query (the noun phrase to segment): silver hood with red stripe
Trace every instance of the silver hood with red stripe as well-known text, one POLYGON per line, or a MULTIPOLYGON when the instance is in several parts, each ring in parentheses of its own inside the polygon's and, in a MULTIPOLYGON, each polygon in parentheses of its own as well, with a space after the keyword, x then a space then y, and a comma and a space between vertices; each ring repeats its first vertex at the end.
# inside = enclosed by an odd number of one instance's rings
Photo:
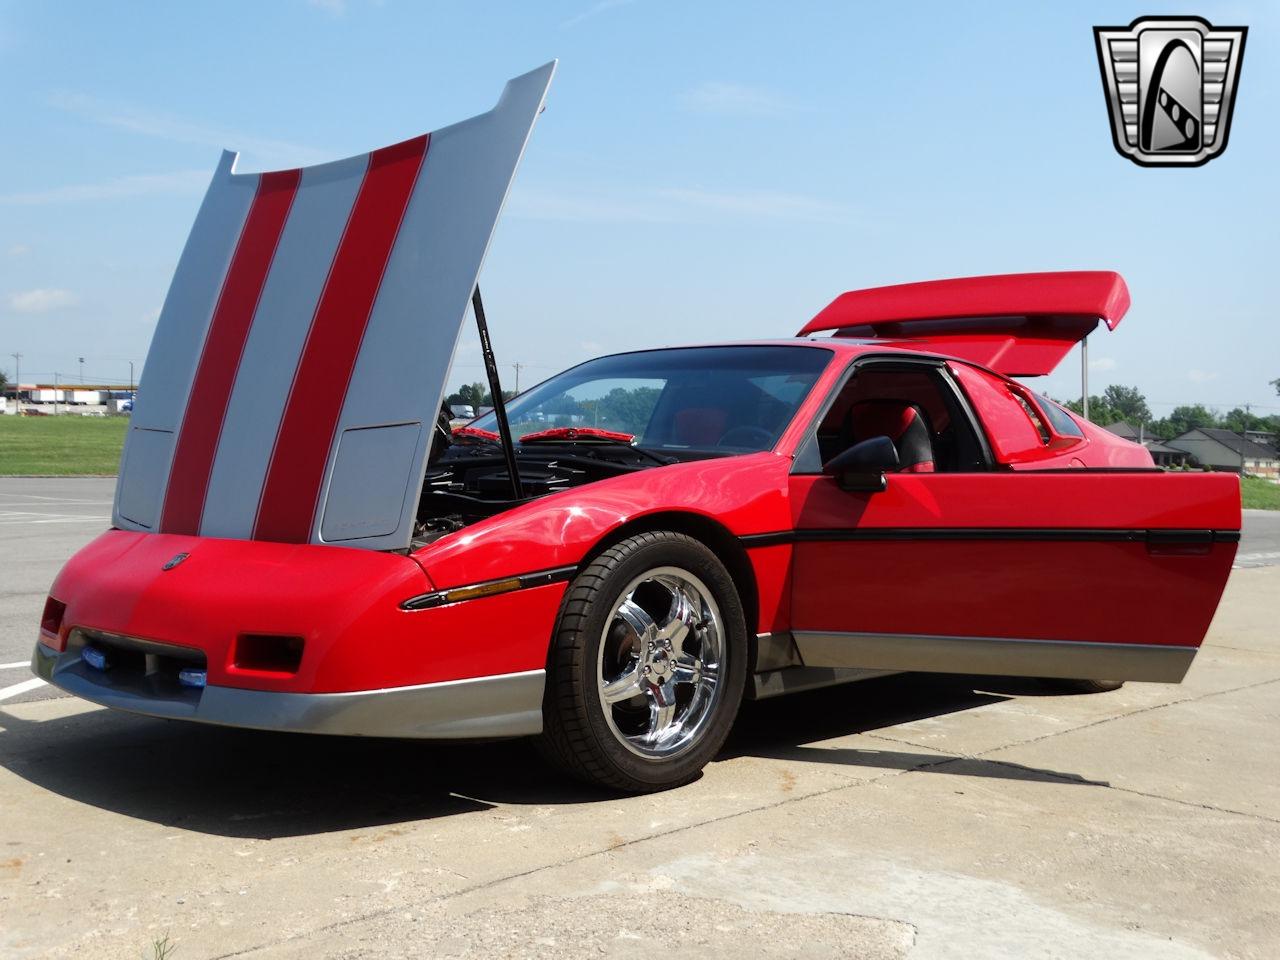
POLYGON ((471 294, 502 205, 554 72, 554 62, 510 81, 495 108, 483 115, 372 153, 298 170, 238 175, 233 154, 224 153, 183 251, 152 340, 122 457, 113 521, 120 529, 300 543, 331 543, 376 549, 401 549, 409 545, 434 422, 471 294))

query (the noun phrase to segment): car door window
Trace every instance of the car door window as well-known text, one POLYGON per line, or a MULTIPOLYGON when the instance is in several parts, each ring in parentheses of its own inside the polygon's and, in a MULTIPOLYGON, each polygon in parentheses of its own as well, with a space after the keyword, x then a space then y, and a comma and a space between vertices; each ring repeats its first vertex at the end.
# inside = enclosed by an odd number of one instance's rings
POLYGON ((795 473, 813 473, 851 445, 876 436, 887 435, 895 442, 905 472, 966 472, 986 469, 988 461, 972 416, 946 372, 939 365, 898 361, 858 361, 816 424, 814 432, 798 453, 795 473))

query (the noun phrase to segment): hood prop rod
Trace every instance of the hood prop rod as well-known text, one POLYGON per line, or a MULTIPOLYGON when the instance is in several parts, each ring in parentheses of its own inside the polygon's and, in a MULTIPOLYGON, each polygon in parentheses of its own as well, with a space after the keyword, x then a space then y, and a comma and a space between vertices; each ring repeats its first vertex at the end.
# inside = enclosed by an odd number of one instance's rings
POLYGON ((501 387, 498 369, 491 343, 479 287, 477 283, 472 296, 473 310, 477 324, 481 347, 500 437, 514 499, 523 501, 524 495, 513 440, 501 387))

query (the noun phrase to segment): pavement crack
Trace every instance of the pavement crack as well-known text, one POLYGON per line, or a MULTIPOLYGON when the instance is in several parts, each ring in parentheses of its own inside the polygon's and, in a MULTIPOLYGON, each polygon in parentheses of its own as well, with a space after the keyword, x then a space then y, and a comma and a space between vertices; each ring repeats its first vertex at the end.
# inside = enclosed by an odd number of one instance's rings
MULTIPOLYGON (((423 906, 437 905, 510 882, 522 879, 544 872, 563 868, 658 839, 665 839, 691 831, 804 801, 876 783, 920 769, 957 761, 957 757, 943 757, 936 761, 903 770, 890 770, 879 776, 853 781, 849 781, 801 795, 788 797, 692 823, 670 830, 646 835, 480 882, 455 890, 439 894, 423 902, 423 906)), ((232 952, 217 955, 211 960, 228 960, 249 955, 278 945, 387 916, 405 908, 401 906, 388 906, 319 926, 302 933, 261 943, 232 952)), ((910 921, 886 917, 874 917, 880 920, 905 924, 912 928, 913 940, 918 931, 910 921)))

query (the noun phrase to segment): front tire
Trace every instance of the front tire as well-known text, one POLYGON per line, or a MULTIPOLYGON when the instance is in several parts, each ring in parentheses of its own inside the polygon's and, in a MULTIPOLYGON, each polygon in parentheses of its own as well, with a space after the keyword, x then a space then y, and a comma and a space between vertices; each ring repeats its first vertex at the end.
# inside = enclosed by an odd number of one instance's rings
POLYGON ((635 535, 606 549, 580 573, 567 590, 548 662, 540 751, 557 766, 578 779, 620 791, 639 793, 671 788, 692 781, 722 746, 739 709, 745 683, 747 652, 746 624, 741 602, 731 576, 713 552, 700 541, 670 530, 635 535))

